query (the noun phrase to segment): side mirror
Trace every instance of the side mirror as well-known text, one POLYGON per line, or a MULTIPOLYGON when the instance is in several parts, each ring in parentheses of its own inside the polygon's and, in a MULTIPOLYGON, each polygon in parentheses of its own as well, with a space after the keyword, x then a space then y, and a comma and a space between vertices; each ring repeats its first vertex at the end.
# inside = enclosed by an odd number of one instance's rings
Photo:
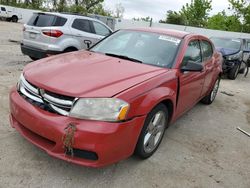
POLYGON ((87 46, 87 49, 89 49, 92 43, 90 40, 84 40, 84 44, 88 45, 87 46))
POLYGON ((201 72, 203 69, 203 65, 200 63, 196 63, 192 61, 188 61, 186 65, 182 67, 181 66, 181 71, 184 72, 188 71, 193 72, 201 72))

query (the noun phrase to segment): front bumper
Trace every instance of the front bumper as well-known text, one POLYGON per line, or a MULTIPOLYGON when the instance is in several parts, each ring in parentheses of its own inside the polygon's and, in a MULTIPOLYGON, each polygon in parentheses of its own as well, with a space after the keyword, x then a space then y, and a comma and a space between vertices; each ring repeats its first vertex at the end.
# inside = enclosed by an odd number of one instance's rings
POLYGON ((80 120, 73 118, 54 114, 43 110, 38 107, 32 105, 19 95, 19 94, 14 87, 10 93, 10 112, 11 110, 10 119, 11 125, 24 137, 29 141, 45 151, 51 156, 77 164, 92 167, 100 167, 117 162, 130 156, 133 154, 139 135, 145 119, 145 116, 135 118, 132 120, 126 122, 116 123, 94 121, 80 120), (76 130, 74 140, 73 148, 78 151, 82 150, 91 154, 96 154, 97 158, 93 160, 80 157, 65 155, 62 139, 65 133, 65 129, 68 124, 73 122, 76 126, 76 130))
POLYGON ((228 72, 237 64, 237 65, 241 65, 241 62, 236 60, 232 61, 226 60, 225 57, 222 65, 223 73, 227 73, 228 72))
POLYGON ((54 55, 62 53, 61 51, 57 51, 43 50, 29 46, 25 45, 21 43, 21 50, 24 55, 28 55, 29 56, 37 59, 41 59, 47 57, 51 55, 54 55))

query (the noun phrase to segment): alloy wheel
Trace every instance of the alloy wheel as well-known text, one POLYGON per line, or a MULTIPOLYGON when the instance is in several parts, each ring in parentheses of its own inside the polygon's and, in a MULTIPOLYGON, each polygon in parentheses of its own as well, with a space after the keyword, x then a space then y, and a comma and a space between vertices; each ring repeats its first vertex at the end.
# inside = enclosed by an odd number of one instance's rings
POLYGON ((153 116, 147 128, 146 135, 145 133, 144 140, 144 151, 147 153, 149 153, 153 151, 158 145, 163 135, 165 127, 166 121, 166 116, 163 111, 159 111, 153 116))

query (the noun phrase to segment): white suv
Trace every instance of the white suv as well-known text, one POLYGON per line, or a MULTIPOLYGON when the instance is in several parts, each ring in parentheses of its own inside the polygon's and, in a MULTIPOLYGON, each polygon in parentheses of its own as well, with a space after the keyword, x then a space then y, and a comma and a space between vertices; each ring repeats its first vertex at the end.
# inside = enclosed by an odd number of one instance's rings
POLYGON ((93 45, 106 36, 110 35, 114 31, 102 22, 93 18, 76 15, 60 13, 34 13, 28 23, 24 25, 23 31, 23 39, 21 43, 21 49, 23 54, 27 55, 34 60, 43 58, 51 55, 84 49, 86 49, 93 45))

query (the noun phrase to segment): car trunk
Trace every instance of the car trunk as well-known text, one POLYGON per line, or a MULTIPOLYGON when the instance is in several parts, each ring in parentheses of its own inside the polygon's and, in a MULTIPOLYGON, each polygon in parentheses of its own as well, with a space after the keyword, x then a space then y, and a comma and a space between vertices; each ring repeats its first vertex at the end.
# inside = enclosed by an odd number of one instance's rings
POLYGON ((53 29, 51 27, 57 26, 62 26, 66 23, 67 19, 66 18, 62 18, 58 16, 50 14, 40 13, 34 13, 33 15, 25 27, 23 34, 23 44, 29 46, 44 50, 48 50, 48 45, 52 43, 53 38, 43 34, 44 29, 45 30, 49 30, 53 29))

